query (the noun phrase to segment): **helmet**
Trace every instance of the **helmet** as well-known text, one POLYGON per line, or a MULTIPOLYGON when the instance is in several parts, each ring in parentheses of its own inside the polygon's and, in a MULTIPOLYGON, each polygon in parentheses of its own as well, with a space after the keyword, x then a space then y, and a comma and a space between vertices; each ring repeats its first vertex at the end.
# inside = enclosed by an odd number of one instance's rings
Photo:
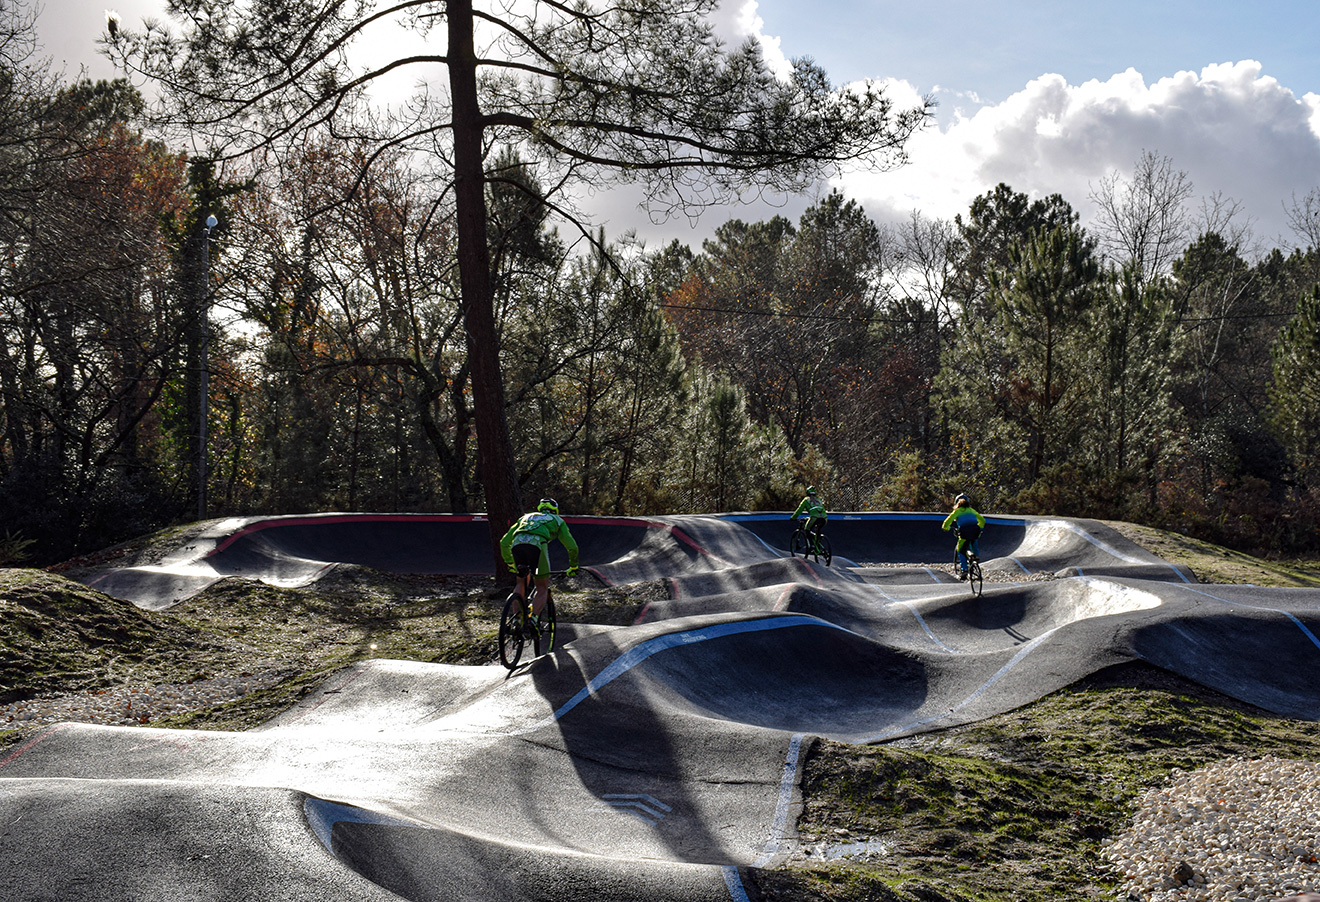
POLYGON ((965 493, 961 493, 955 497, 955 506, 961 506, 966 505, 970 506, 970 498, 965 493))
POLYGON ((546 512, 558 514, 559 510, 557 502, 552 498, 547 497, 541 499, 537 506, 537 510, 541 512, 546 512))
POLYGON ((817 488, 814 486, 809 486, 806 490, 807 494, 812 495, 817 494, 817 488))

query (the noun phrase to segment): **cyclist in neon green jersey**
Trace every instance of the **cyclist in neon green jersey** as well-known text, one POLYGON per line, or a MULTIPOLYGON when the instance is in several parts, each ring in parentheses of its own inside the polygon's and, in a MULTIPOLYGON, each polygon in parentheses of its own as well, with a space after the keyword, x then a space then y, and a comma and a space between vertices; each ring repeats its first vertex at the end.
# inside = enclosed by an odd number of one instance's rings
POLYGON ((828 515, 825 505, 818 495, 816 487, 809 486, 806 495, 789 519, 795 520, 801 518, 805 519, 803 531, 812 534, 816 552, 820 553, 820 537, 824 525, 828 519, 828 515))
POLYGON ((968 549, 979 557, 978 539, 986 524, 984 517, 970 505, 970 500, 966 494, 960 494, 956 497, 954 508, 941 527, 946 531, 955 531, 958 537, 955 550, 959 570, 958 579, 964 581, 967 577, 969 562, 967 556, 968 549))
MULTIPOLYGON (((512 572, 517 573, 519 564, 532 568, 535 585, 532 601, 533 613, 538 616, 543 609, 549 592, 549 569, 548 546, 551 541, 558 540, 569 554, 568 576, 577 574, 579 559, 579 549, 566 523, 559 515, 557 502, 551 498, 542 498, 536 511, 525 515, 515 522, 501 539, 500 546, 502 555, 512 572)), ((528 596, 528 588, 519 578, 518 590, 525 600, 528 596)))

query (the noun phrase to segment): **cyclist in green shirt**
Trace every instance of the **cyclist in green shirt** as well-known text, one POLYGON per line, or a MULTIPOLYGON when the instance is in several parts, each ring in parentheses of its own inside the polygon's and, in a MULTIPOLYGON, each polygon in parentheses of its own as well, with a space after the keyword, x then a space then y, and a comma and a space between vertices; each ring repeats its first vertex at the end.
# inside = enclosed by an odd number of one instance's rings
POLYGON ((954 509, 943 523, 942 528, 946 531, 954 530, 958 537, 955 550, 960 571, 958 575, 959 580, 966 580, 969 564, 966 553, 969 548, 973 554, 979 555, 978 539, 986 523, 983 516, 970 505, 970 500, 966 494, 960 494, 956 497, 954 509))
MULTIPOLYGON (((501 539, 500 546, 502 555, 512 572, 517 573, 519 564, 532 568, 535 585, 533 600, 533 614, 540 615, 549 593, 549 567, 548 546, 551 541, 558 540, 569 554, 568 576, 577 574, 580 551, 566 523, 559 515, 557 502, 551 498, 541 498, 536 511, 525 515, 515 522, 501 539)), ((528 597, 527 588, 520 577, 517 589, 524 599, 528 597)))
POLYGON ((814 535, 815 551, 820 552, 820 537, 825 523, 828 519, 827 511, 823 502, 818 496, 816 487, 808 486, 806 495, 789 519, 795 520, 801 518, 805 519, 803 530, 814 535))

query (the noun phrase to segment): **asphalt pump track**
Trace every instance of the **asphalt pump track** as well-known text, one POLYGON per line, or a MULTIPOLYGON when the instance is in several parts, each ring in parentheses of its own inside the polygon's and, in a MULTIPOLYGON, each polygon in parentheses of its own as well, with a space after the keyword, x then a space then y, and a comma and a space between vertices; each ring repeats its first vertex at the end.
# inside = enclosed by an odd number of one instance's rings
MULTIPOLYGON (((746 868, 773 866, 793 849, 803 749, 813 736, 868 744, 970 722, 1018 707, 1110 665, 1138 659, 1277 714, 1320 719, 1320 590, 1206 585, 1095 521, 992 516, 980 545, 986 571, 999 574, 977 598, 945 569, 917 563, 950 559, 952 542, 936 514, 835 514, 828 525, 836 556, 831 566, 787 555, 788 517, 781 513, 646 518, 569 517, 587 572, 616 587, 660 580, 668 590, 625 628, 562 623, 557 649, 509 675, 498 663, 473 668, 379 659, 346 669, 264 727, 242 733, 57 724, 0 758, 0 891, 4 900, 444 900, 450 902, 541 900, 745 900, 746 868)), ((158 565, 95 573, 89 585, 157 611, 228 575, 307 585, 343 563, 403 573, 472 573, 490 565, 486 521, 470 516, 332 514, 224 521, 158 565)))

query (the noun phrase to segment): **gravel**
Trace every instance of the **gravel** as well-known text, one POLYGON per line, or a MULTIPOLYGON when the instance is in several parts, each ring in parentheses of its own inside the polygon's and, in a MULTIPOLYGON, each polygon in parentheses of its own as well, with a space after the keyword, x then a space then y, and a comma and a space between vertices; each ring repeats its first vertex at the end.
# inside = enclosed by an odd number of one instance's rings
POLYGON ((112 725, 145 725, 162 718, 233 701, 249 693, 274 686, 288 676, 287 672, 267 671, 257 673, 197 680, 190 683, 122 686, 22 700, 0 708, 0 726, 23 727, 63 722, 73 722, 112 725))
POLYGON ((1130 830, 1107 843, 1103 854, 1122 873, 1127 898, 1153 902, 1255 902, 1320 890, 1320 828, 1320 763, 1267 757, 1256 759, 1232 758, 1192 772, 1174 771, 1168 785, 1146 792, 1130 830))

